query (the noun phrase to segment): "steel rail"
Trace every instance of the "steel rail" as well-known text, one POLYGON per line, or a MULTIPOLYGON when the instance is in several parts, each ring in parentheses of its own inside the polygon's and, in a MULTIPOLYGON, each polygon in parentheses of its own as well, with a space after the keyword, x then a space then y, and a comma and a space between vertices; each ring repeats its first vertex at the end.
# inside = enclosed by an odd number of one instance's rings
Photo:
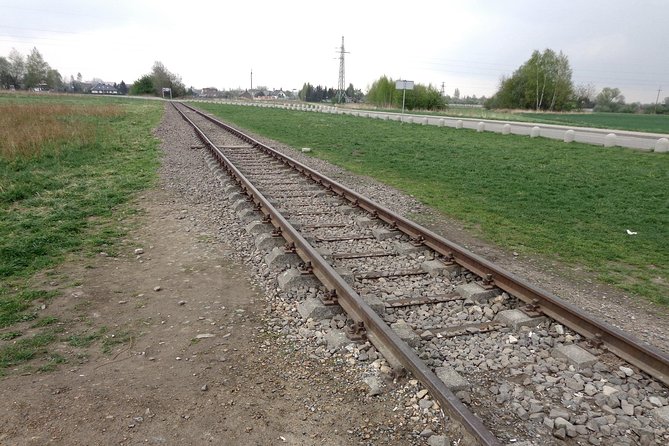
POLYGON ((297 253, 305 262, 309 262, 315 276, 330 290, 334 290, 338 303, 355 321, 362 322, 372 342, 383 352, 388 352, 428 389, 433 398, 437 400, 443 410, 463 427, 463 433, 479 444, 486 446, 501 446, 499 440, 483 424, 453 393, 417 355, 412 348, 401 339, 362 298, 277 210, 258 189, 254 186, 204 133, 200 128, 175 106, 182 118, 192 126, 199 138, 217 160, 235 179, 240 186, 252 199, 262 213, 270 218, 273 225, 281 230, 282 237, 294 247, 297 253))
POLYGON ((246 135, 226 124, 189 106, 184 105, 214 123, 226 129, 255 147, 259 148, 346 199, 353 204, 371 213, 394 227, 446 257, 452 259, 460 265, 520 299, 596 344, 601 346, 669 386, 669 354, 668 354, 609 324, 591 317, 581 309, 540 288, 449 240, 403 217, 295 160, 246 135))

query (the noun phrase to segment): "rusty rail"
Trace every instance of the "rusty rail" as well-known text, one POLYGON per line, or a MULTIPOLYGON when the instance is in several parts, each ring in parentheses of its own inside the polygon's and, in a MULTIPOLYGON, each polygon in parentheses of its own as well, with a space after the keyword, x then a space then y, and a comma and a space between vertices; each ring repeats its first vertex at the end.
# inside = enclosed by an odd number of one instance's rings
MULTIPOLYGON (((252 199, 262 213, 270 218, 273 225, 281 230, 281 234, 287 242, 293 244, 298 255, 305 261, 309 261, 315 275, 330 290, 334 290, 338 303, 355 321, 362 322, 372 342, 383 352, 388 352, 423 384, 447 414, 464 428, 462 433, 479 444, 486 446, 499 446, 501 442, 482 423, 446 386, 425 364, 407 344, 403 341, 390 328, 366 303, 360 296, 268 201, 189 118, 174 105, 184 119, 194 128, 199 138, 223 167, 252 199)), ((233 129, 232 133, 255 146, 261 144, 233 129)), ((226 130, 232 129, 223 124, 226 130)), ((222 124, 212 120, 218 125, 222 124)))
POLYGON ((536 286, 445 238, 401 216, 293 159, 276 151, 243 133, 189 106, 185 105, 202 116, 269 154, 346 199, 353 204, 371 213, 444 256, 451 258, 460 265, 531 305, 540 311, 590 340, 603 346, 611 352, 669 386, 669 355, 614 327, 587 314, 581 309, 536 286))

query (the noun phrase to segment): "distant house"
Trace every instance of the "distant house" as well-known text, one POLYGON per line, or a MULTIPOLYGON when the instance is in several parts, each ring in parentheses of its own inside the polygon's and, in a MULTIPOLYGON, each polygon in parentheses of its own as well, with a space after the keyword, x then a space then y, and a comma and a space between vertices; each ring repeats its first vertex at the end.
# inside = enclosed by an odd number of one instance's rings
POLYGON ((98 83, 91 88, 91 94, 97 94, 118 95, 119 93, 118 88, 111 84, 103 83, 98 83))
POLYGON ((239 95, 239 98, 248 99, 253 99, 253 97, 251 93, 247 90, 245 91, 239 95))
POLYGON ((287 97, 286 93, 282 90, 275 90, 269 95, 276 99, 284 99, 287 97))
POLYGON ((219 92, 217 88, 213 87, 206 87, 208 88, 203 88, 199 94, 200 97, 209 97, 213 98, 218 96, 219 92))

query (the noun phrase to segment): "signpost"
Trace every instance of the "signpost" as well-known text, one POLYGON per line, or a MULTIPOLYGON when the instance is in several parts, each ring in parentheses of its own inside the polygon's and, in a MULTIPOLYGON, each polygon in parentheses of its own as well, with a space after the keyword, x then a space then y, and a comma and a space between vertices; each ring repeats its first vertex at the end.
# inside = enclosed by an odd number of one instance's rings
POLYGON ((172 98, 172 95, 171 88, 162 88, 163 98, 165 98, 165 93, 169 93, 169 97, 171 101, 172 98))
POLYGON ((414 82, 413 81, 403 80, 400 80, 396 81, 396 89, 401 90, 403 90, 402 112, 402 117, 404 113, 405 104, 406 90, 413 90, 414 86, 414 82))

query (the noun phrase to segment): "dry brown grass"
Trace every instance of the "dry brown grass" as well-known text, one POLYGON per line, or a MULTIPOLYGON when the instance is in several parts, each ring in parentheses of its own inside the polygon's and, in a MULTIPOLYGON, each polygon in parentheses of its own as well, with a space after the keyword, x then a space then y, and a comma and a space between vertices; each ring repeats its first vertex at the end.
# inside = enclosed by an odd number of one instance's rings
POLYGON ((88 116, 105 117, 117 116, 122 113, 121 107, 114 105, 86 106, 76 105, 18 104, 0 105, 0 157, 7 159, 22 157, 38 156, 45 150, 59 150, 59 146, 67 142, 82 144, 92 142, 95 137, 95 129, 93 124, 81 118, 88 116))

